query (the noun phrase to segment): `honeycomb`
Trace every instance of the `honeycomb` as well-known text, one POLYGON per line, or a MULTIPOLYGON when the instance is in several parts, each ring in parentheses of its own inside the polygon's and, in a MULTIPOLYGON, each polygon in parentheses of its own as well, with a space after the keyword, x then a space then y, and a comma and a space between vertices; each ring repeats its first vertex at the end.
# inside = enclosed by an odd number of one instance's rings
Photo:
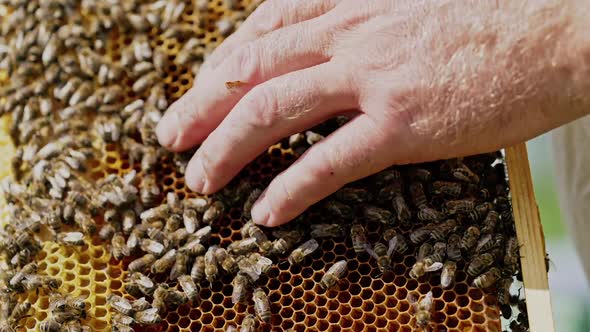
MULTIPOLYGON (((466 264, 459 261, 454 288, 446 290, 440 288, 440 274, 429 274, 416 280, 409 277, 409 271, 416 260, 414 251, 393 257, 393 271, 381 274, 369 255, 356 255, 349 240, 321 239, 319 250, 310 255, 301 266, 290 266, 283 257, 257 284, 267 290, 273 315, 269 324, 258 325, 262 331, 308 330, 337 331, 343 330, 366 331, 416 331, 415 311, 409 297, 421 298, 431 290, 434 298, 433 331, 503 331, 496 296, 470 286, 472 280, 463 270, 466 264), (321 290, 319 282, 324 273, 333 263, 343 259, 348 260, 348 272, 338 285, 326 291, 321 290)), ((94 331, 107 331, 113 310, 105 303, 109 294, 116 294, 132 299, 124 290, 124 283, 130 258, 118 261, 110 257, 110 252, 102 240, 96 236, 87 239, 84 247, 66 246, 46 240, 36 259, 39 263, 39 274, 60 277, 63 281, 60 292, 87 297, 88 318, 82 322, 94 331)), ((211 284, 201 283, 200 304, 192 306, 185 304, 169 311, 160 325, 135 328, 142 331, 214 331, 224 330, 231 326, 239 327, 247 313, 255 313, 251 303, 231 304, 231 276, 225 275, 211 284)), ((185 39, 166 39, 154 30, 149 33, 152 48, 167 52, 170 62, 164 80, 168 100, 175 100, 187 91, 193 83, 193 74, 190 69, 175 64, 174 60, 185 39)), ((240 173, 239 177, 262 187, 297 158, 287 144, 276 144, 240 173)), ((132 163, 116 144, 96 145, 100 152, 89 164, 88 179, 97 180, 109 174, 123 175, 135 168, 143 176, 139 162, 132 163)), ((196 23, 203 20, 188 5, 181 17, 183 21, 194 26, 195 36, 201 40, 204 49, 211 49, 222 41, 223 37, 214 24, 216 20, 231 15, 226 2, 209 0, 206 24, 202 29, 196 23)), ((180 199, 197 196, 186 188, 183 176, 168 157, 163 157, 154 171, 158 178, 163 200, 167 192, 176 192, 180 199)), ((215 225, 210 243, 225 246, 241 237, 239 231, 243 223, 240 208, 231 208, 215 225)), ((28 317, 20 323, 28 330, 35 330, 49 314, 49 294, 44 291, 25 295, 33 305, 28 317)), ((121 35, 115 28, 107 45, 107 54, 114 60, 120 60, 122 49, 132 42, 132 36, 121 35)), ((0 139, 0 150, 7 159, 14 151, 5 129, 0 139)), ((372 222, 368 226, 368 240, 372 243, 379 241, 382 226, 372 222)), ((242 0, 233 9, 240 12, 250 4, 250 0, 242 0)), ((0 174, 7 177, 9 162, 0 163, 0 174)), ((125 100, 129 102, 138 97, 130 88, 125 100)), ((157 282, 166 282, 165 277, 156 276, 157 282)), ((125 84, 131 85, 133 81, 126 79, 125 84)), ((99 226, 103 221, 97 217, 96 221, 99 226)))

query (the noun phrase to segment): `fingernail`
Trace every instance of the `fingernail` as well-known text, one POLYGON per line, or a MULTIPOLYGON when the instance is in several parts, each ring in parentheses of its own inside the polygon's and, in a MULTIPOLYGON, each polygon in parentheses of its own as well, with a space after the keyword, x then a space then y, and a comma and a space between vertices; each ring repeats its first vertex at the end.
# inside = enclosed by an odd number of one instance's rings
POLYGON ((167 111, 157 125, 156 129, 156 133, 159 143, 163 146, 167 147, 171 147, 175 143, 178 131, 179 131, 179 122, 177 118, 176 112, 172 111, 167 111))
POLYGON ((206 185, 206 179, 201 160, 199 159, 194 161, 194 166, 188 165, 187 169, 186 178, 186 183, 189 189, 198 193, 203 193, 206 185))
POLYGON ((270 213, 270 207, 267 199, 265 199, 266 189, 260 196, 259 198, 253 206, 251 212, 252 220, 257 224, 265 226, 269 226, 268 224, 270 213))

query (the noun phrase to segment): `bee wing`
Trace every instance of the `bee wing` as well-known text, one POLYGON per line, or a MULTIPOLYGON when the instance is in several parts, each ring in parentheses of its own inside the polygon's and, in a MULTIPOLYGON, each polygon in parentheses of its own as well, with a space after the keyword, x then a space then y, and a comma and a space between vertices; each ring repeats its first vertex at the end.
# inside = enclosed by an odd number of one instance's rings
POLYGON ((272 265, 272 260, 267 257, 263 256, 261 256, 258 260, 254 266, 255 266, 257 270, 256 270, 258 274, 261 274, 264 269, 272 265))
POLYGON ((492 240, 492 236, 491 234, 487 234, 479 240, 476 248, 476 252, 480 252, 480 251, 488 242, 492 240))
POLYGON ((389 240, 388 245, 387 255, 390 256, 392 255, 396 248, 398 243, 398 239, 397 235, 395 236, 389 240))
POLYGON ((440 270, 443 266, 443 263, 439 262, 436 262, 432 264, 431 265, 426 267, 425 270, 427 272, 432 272, 440 270))
POLYGON ((366 252, 372 257, 376 259, 380 258, 379 257, 374 251, 371 247, 370 244, 366 243, 365 242, 364 247, 366 252))
POLYGON ((247 275, 250 279, 254 282, 258 280, 260 275, 257 271, 258 270, 255 265, 248 265, 240 267, 240 272, 247 275))
POLYGON ((301 245, 300 249, 303 251, 303 255, 306 256, 312 253, 319 248, 319 244, 315 239, 311 239, 301 245))

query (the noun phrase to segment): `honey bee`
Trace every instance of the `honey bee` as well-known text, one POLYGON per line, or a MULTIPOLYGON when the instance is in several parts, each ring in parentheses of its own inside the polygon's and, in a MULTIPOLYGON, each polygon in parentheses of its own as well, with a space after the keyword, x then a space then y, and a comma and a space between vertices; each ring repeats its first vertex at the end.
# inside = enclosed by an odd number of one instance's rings
POLYGON ((174 264, 171 269, 170 276, 170 280, 176 280, 178 277, 187 273, 187 266, 189 258, 189 257, 181 252, 178 252, 176 256, 176 260, 174 264))
POLYGON ((415 206, 419 209, 421 209, 428 206, 427 200, 425 195, 424 190, 422 183, 418 182, 414 182, 410 184, 409 189, 410 194, 413 202, 415 206))
POLYGON ((368 190, 364 189, 348 187, 344 187, 336 192, 335 195, 336 199, 343 202, 353 204, 358 204, 367 202, 371 200, 372 196, 368 190))
POLYGON ((461 162, 458 166, 459 167, 455 168, 451 171, 451 175, 456 179, 464 182, 476 184, 480 182, 480 180, 479 176, 472 171, 468 166, 461 162))
POLYGON ((487 215, 483 222, 483 226, 481 230, 482 234, 489 234, 493 233, 495 229, 499 219, 499 213, 494 210, 490 210, 487 215))
POLYGON ((156 257, 152 254, 147 254, 129 263, 128 268, 129 272, 138 272, 145 271, 149 270, 151 265, 156 261, 156 257))
POLYGON ((248 276, 252 282, 257 281, 261 275, 268 273, 272 265, 272 261, 268 258, 257 253, 252 253, 244 259, 239 260, 238 263, 239 272, 243 274, 248 276))
POLYGON ((514 236, 508 239, 506 243, 506 248, 504 258, 503 257, 504 264, 511 273, 515 273, 518 269, 518 264, 520 256, 519 255, 519 247, 517 238, 514 236))
POLYGON ((241 233, 243 237, 251 237, 255 238, 258 245, 266 246, 266 248, 261 248, 264 252, 270 249, 266 243, 269 243, 268 237, 266 235, 258 226, 254 224, 254 222, 250 220, 241 228, 241 233))
POLYGON ((107 301, 111 307, 112 308, 116 311, 120 313, 125 315, 132 316, 133 314, 133 309, 131 303, 126 299, 117 295, 113 294, 109 294, 108 298, 107 296, 107 301))
POLYGON ((216 27, 219 32, 221 36, 226 37, 228 36, 234 31, 235 27, 234 22, 228 18, 223 18, 219 19, 216 23, 216 27))
POLYGON ((199 282, 204 279, 205 275, 205 268, 206 266, 204 256, 196 256, 195 260, 191 269, 190 275, 192 279, 196 282, 199 282))
POLYGON ((384 240, 388 243, 388 248, 392 248, 393 252, 398 252, 396 253, 404 254, 408 251, 409 247, 407 243, 406 239, 402 234, 398 234, 393 228, 388 228, 384 230, 383 236, 384 240))
POLYGON ((255 317, 251 314, 247 314, 242 321, 240 328, 240 332, 255 332, 257 323, 255 317))
POLYGON ((340 219, 344 219, 348 220, 353 218, 353 210, 347 205, 341 202, 334 200, 329 200, 324 203, 324 208, 332 217, 340 219))
POLYGON ((377 242, 372 249, 369 244, 365 244, 365 249, 369 255, 376 259, 379 270, 383 273, 391 269, 391 256, 395 247, 390 246, 386 247, 383 243, 377 242))
POLYGON ((437 253, 430 254, 433 252, 433 247, 426 243, 420 247, 419 252, 416 263, 412 267, 410 274, 411 277, 416 279, 421 277, 427 273, 437 271, 441 269, 444 265, 439 261, 435 261, 435 255, 438 256, 437 253))
POLYGON ((485 253, 474 257, 470 263, 467 268, 467 272, 470 276, 474 277, 478 275, 487 268, 491 266, 496 260, 493 254, 489 253, 485 253))
POLYGON ((254 290, 253 296, 254 308, 256 313, 261 320, 265 322, 269 322, 271 317, 270 304, 268 298, 266 294, 262 288, 258 288, 254 290))
POLYGON ((466 252, 467 252, 476 245, 477 241, 479 240, 480 234, 481 234, 480 229, 475 226, 470 226, 466 231, 461 239, 460 244, 461 249, 466 252))
POLYGON ((147 296, 152 296, 156 287, 156 285, 153 280, 143 274, 139 272, 133 272, 130 276, 128 280, 129 284, 137 286, 140 292, 147 296))
POLYGON ((171 249, 167 252, 161 257, 154 262, 151 267, 151 272, 155 274, 162 273, 166 272, 169 269, 173 266, 176 261, 177 252, 176 249, 171 249))
POLYGON ((63 243, 67 245, 74 245, 81 246, 85 244, 84 239, 84 234, 80 232, 69 232, 65 233, 61 233, 59 236, 59 240, 63 243))
POLYGON ((243 302, 246 298, 247 293, 247 289, 250 284, 250 279, 246 276, 238 272, 232 281, 233 290, 232 291, 232 303, 235 304, 239 302, 243 302))
POLYGON ((463 199, 461 200, 450 200, 445 202, 444 204, 444 208, 448 214, 452 215, 455 214, 467 213, 471 212, 474 208, 475 207, 474 202, 473 200, 467 199, 463 199))
POLYGON ((365 205, 363 210, 365 218, 370 222, 378 222, 386 224, 392 223, 394 220, 394 215, 390 211, 371 205, 365 205))
POLYGON ((434 225, 430 233, 430 236, 433 240, 438 241, 443 241, 447 238, 448 234, 454 230, 457 226, 457 221, 453 219, 449 219, 437 225, 434 225))
POLYGON ((160 190, 157 183, 154 173, 149 173, 144 175, 144 176, 140 193, 141 201, 145 206, 153 206, 157 199, 160 194, 160 190))
POLYGON ((158 73, 154 71, 152 71, 145 74, 137 79, 132 86, 132 90, 137 93, 141 93, 149 89, 156 84, 158 80, 160 77, 158 73))
POLYGON ((320 286, 325 290, 326 290, 334 286, 345 274, 347 270, 347 263, 344 259, 333 264, 322 277, 320 281, 320 286))
POLYGON ((354 249, 357 254, 361 254, 365 251, 365 247, 368 242, 366 238, 366 232, 364 227, 360 224, 353 224, 351 227, 351 237, 354 249))
POLYGON ((460 246, 461 238, 458 234, 452 234, 448 237, 447 246, 447 257, 452 260, 456 262, 460 261, 462 259, 462 255, 460 246))
POLYGON ((312 131, 307 131, 305 132, 306 140, 307 144, 311 146, 319 142, 324 139, 324 136, 320 134, 316 133, 312 131))
POLYGON ((194 304, 198 303, 199 297, 199 289, 198 287, 190 276, 186 275, 178 276, 178 280, 179 284, 183 290, 183 291, 189 300, 194 304))
MULTIPOLYGON (((513 282, 513 278, 511 277, 504 277, 499 281, 498 288, 498 302, 502 305, 510 305, 510 289, 513 282)), ((506 319, 510 318, 511 315, 507 317, 505 317, 506 319)))
POLYGON ((455 275, 457 268, 456 262, 454 261, 449 260, 444 263, 441 274, 441 286, 443 289, 447 289, 453 284, 455 279, 455 275))
POLYGON ((262 189, 254 189, 249 194, 244 202, 243 206, 242 215, 247 219, 251 219, 251 211, 252 207, 254 204, 258 199, 262 193, 262 189))
POLYGON ((439 195, 444 195, 452 197, 459 197, 462 191, 462 187, 460 183, 444 181, 434 181, 430 190, 432 194, 439 195))
POLYGON ((113 325, 116 325, 129 326, 135 323, 135 319, 134 318, 117 312, 113 314, 111 320, 113 323, 113 325))
MULTIPOLYGON (((424 297, 424 298, 419 301, 415 305, 415 310, 416 324, 418 328, 424 329, 430 324, 433 307, 433 295, 430 290, 424 297)), ((416 303, 416 299, 411 299, 411 302, 416 303)))
POLYGON ((93 91, 93 87, 91 83, 87 81, 85 81, 79 86, 69 99, 69 102, 68 100, 70 106, 74 106, 80 103, 85 100, 91 95, 93 91))
POLYGON ((469 218, 473 221, 477 221, 481 220, 483 216, 486 216, 489 210, 493 208, 492 204, 488 202, 485 202, 474 207, 474 209, 468 214, 469 218))
POLYGON ((24 280, 27 275, 36 273, 38 268, 38 265, 34 262, 32 262, 25 265, 16 273, 12 277, 9 281, 9 285, 11 288, 15 288, 24 280))
POLYGON ((134 312, 137 312, 145 310, 151 307, 151 304, 144 298, 146 297, 141 297, 131 302, 132 307, 134 312))
POLYGON ((222 269, 231 274, 235 274, 238 270, 238 265, 236 261, 233 256, 229 255, 226 249, 217 247, 214 253, 216 260, 222 268, 222 269))
POLYGON ((411 242, 416 245, 421 243, 427 240, 431 235, 431 233, 435 225, 432 223, 430 223, 426 225, 416 229, 411 232, 409 237, 411 242))
MULTIPOLYGON (((301 264, 305 258, 305 257, 309 255, 319 248, 319 243, 314 239, 310 239, 299 246, 299 247, 292 251, 288 258, 289 263, 293 265, 301 264)), ((356 243, 356 245, 362 245, 363 252, 367 243, 366 239, 360 243, 356 243)), ((355 245, 355 252, 357 249, 355 245)), ((353 243, 354 241, 354 235, 353 237, 353 243)), ((358 225, 361 227, 363 226, 358 225)))
POLYGON ((221 216, 225 208, 224 204, 220 201, 215 201, 206 209, 203 215, 203 222, 206 224, 210 225, 221 216))
POLYGON ((256 240, 255 238, 246 238, 246 239, 235 241, 231 243, 228 247, 229 251, 236 255, 244 255, 253 251, 257 249, 257 245, 256 240))
POLYGON ((126 240, 122 234, 117 232, 112 238, 111 243, 111 254, 116 260, 120 260, 124 257, 129 255, 128 249, 126 244, 126 240))
POLYGON ((225 85, 228 90, 232 90, 243 86, 247 84, 248 83, 244 82, 237 80, 239 81, 229 81, 225 82, 225 85))
POLYGON ((43 321, 39 324, 39 330, 42 332, 61 332, 62 330, 62 324, 59 323, 54 320, 56 319, 51 318, 50 319, 43 321))
POLYGON ((136 312, 134 316, 136 322, 140 324, 156 324, 161 323, 162 319, 157 308, 147 308, 147 309, 140 311, 136 312))
POLYGON ((311 237, 317 239, 319 238, 332 237, 336 238, 345 236, 345 232, 343 227, 339 224, 311 224, 311 237))
POLYGON ((494 285, 501 277, 501 273, 499 269, 495 267, 492 267, 486 272, 478 276, 474 279, 472 284, 474 287, 481 288, 488 288, 494 285))
POLYGON ((211 283, 218 277, 218 268, 217 263, 218 263, 216 259, 215 252, 217 248, 216 246, 210 246, 204 256, 205 258, 205 276, 207 280, 211 283))

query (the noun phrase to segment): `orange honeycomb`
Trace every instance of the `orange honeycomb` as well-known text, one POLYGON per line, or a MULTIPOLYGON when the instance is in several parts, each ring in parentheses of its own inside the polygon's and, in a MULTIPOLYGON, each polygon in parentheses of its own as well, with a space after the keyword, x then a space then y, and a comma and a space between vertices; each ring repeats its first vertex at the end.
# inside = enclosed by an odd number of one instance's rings
MULTIPOLYGON (((382 275, 368 255, 356 255, 349 240, 322 239, 318 250, 300 266, 290 266, 283 257, 258 283, 268 291, 273 314, 270 323, 258 327, 266 331, 294 330, 299 331, 315 330, 328 331, 352 330, 357 331, 415 331, 414 307, 409 300, 410 294, 419 299, 431 290, 434 297, 433 331, 502 331, 496 297, 471 286, 461 261, 458 265, 455 287, 448 290, 441 289, 439 275, 431 274, 416 280, 407 276, 415 260, 413 250, 405 256, 396 255, 393 259, 393 271, 382 275), (343 259, 348 260, 348 272, 343 280, 334 288, 324 291, 318 285, 325 271, 333 263, 343 259)), ((123 289, 129 260, 119 261, 112 259, 107 245, 94 235, 83 247, 67 246, 47 241, 36 258, 39 263, 39 274, 61 277, 64 283, 59 291, 77 296, 87 296, 88 318, 82 322, 96 331, 110 331, 110 317, 113 311, 105 302, 111 292, 132 299, 123 289)), ((231 277, 226 275, 210 285, 201 283, 201 302, 195 306, 185 304, 168 313, 163 322, 149 329, 156 331, 215 331, 224 330, 231 326, 239 327, 247 313, 254 313, 253 305, 241 303, 234 305, 231 300, 231 277)), ((168 100, 176 100, 189 89, 193 82, 192 68, 176 64, 174 60, 185 40, 165 38, 154 31, 149 34, 152 48, 164 51, 169 57, 168 69, 164 79, 168 100)), ((204 49, 210 50, 222 41, 223 37, 216 28, 215 21, 222 17, 230 17, 232 11, 221 1, 210 1, 205 17, 198 17, 188 5, 182 16, 183 21, 194 26, 195 36, 201 40, 204 49), (195 23, 203 20, 207 23, 201 28, 195 23)), ((278 143, 243 170, 239 176, 261 186, 295 160, 295 153, 278 143)), ((88 179, 97 180, 109 174, 123 175, 133 169, 140 171, 138 162, 132 163, 116 144, 97 145, 98 154, 89 164, 88 179)), ((163 197, 170 191, 176 192, 180 198, 197 196, 185 187, 183 175, 177 171, 169 157, 164 157, 155 169, 163 197)), ((240 238, 239 231, 243 223, 240 209, 234 208, 226 212, 215 226, 211 243, 226 246, 232 241, 240 238)), ((25 296, 33 304, 30 314, 22 323, 27 330, 34 330, 49 314, 48 294, 43 291, 25 296)), ((133 38, 113 30, 111 42, 107 44, 107 54, 115 61, 121 58, 120 50, 132 42, 133 38)), ((368 238, 371 243, 378 241, 381 233, 380 225, 371 222, 368 227, 368 238)), ((125 82, 129 87, 126 101, 130 102, 138 97, 130 88, 132 81, 126 78, 125 82)), ((4 129, 0 142, 2 148, 12 151, 4 129)), ((233 10, 240 11, 250 5, 250 0, 241 0, 233 10)))

